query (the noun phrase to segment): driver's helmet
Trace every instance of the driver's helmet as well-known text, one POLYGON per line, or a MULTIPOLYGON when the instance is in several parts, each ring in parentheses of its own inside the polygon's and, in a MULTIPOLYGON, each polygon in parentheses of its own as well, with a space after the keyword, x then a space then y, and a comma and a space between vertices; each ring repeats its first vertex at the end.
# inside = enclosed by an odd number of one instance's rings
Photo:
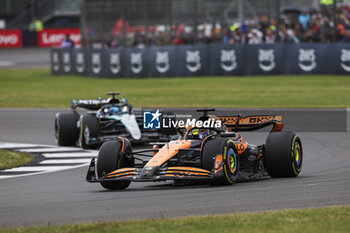
POLYGON ((109 114, 113 115, 114 114, 119 113, 120 109, 119 107, 115 107, 113 106, 109 108, 109 114))
POLYGON ((211 134, 211 130, 209 129, 203 128, 199 129, 199 128, 197 129, 193 129, 192 132, 192 139, 199 139, 203 140, 211 134))

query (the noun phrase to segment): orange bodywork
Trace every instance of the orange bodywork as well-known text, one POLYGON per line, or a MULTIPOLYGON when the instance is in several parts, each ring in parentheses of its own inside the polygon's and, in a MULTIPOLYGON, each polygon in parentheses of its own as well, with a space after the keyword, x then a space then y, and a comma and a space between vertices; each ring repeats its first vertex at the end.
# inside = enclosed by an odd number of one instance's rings
POLYGON ((145 167, 149 167, 160 166, 171 158, 178 153, 179 149, 189 149, 191 145, 190 141, 184 140, 180 140, 178 141, 172 141, 163 146, 156 155, 149 160, 145 167))
POLYGON ((242 154, 247 148, 247 145, 249 145, 245 142, 239 142, 235 143, 235 145, 237 149, 238 154, 242 154))
POLYGON ((206 178, 208 176, 201 174, 202 175, 189 174, 185 175, 173 174, 166 174, 167 177, 172 177, 177 178, 181 177, 192 178, 202 177, 206 178))
POLYGON ((207 176, 210 174, 206 174, 195 172, 187 172, 171 171, 167 171, 166 174, 167 175, 185 176, 207 176))
POLYGON ((135 168, 123 168, 116 170, 106 175, 106 177, 110 177, 123 176, 130 176, 134 174, 135 170, 135 168))
POLYGON ((276 122, 275 126, 274 127, 271 131, 272 132, 278 132, 282 131, 282 130, 284 127, 284 123, 280 122, 276 122))
POLYGON ((204 169, 192 167, 170 167, 167 169, 167 173, 170 172, 177 171, 186 172, 195 173, 193 172, 204 174, 210 174, 210 171, 208 171, 204 169))
POLYGON ((224 155, 220 154, 216 157, 215 164, 215 170, 214 168, 215 173, 220 171, 223 170, 223 165, 222 167, 223 163, 223 156, 224 155))

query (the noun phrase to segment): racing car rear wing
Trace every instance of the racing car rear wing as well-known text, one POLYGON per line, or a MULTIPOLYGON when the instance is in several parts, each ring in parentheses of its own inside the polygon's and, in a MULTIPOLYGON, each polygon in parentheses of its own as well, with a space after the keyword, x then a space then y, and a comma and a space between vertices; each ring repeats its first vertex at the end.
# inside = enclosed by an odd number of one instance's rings
MULTIPOLYGON (((71 102, 71 107, 72 109, 76 109, 78 107, 84 108, 88 110, 94 110, 92 111, 99 110, 103 105, 108 104, 116 104, 120 103, 120 100, 116 96, 120 94, 119 92, 110 92, 106 94, 108 95, 113 96, 107 99, 102 99, 101 97, 98 99, 84 99, 78 100, 78 101, 73 99, 71 102)), ((125 100, 124 103, 127 103, 127 100, 125 100)))
POLYGON ((75 101, 77 100, 72 100, 72 104, 71 107, 72 109, 76 109, 78 107, 84 108, 90 110, 97 110, 101 108, 103 104, 108 104, 108 101, 104 99, 101 99, 97 100, 94 99, 90 100, 81 100, 75 101))
POLYGON ((238 115, 234 116, 220 116, 219 118, 222 122, 228 129, 228 130, 232 132, 241 131, 251 131, 260 129, 268 126, 273 125, 271 132, 277 132, 282 130, 284 126, 284 124, 282 121, 282 116, 276 115, 251 115, 247 116, 238 115))

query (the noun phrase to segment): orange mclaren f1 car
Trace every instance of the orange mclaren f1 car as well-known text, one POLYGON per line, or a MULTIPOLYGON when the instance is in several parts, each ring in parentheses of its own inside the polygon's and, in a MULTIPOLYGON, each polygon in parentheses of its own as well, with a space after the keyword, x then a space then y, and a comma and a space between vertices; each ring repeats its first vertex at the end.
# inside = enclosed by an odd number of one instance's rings
POLYGON ((203 109, 204 115, 198 119, 203 121, 209 119, 220 120, 222 124, 220 128, 204 128, 188 127, 184 129, 179 129, 179 134, 160 148, 157 144, 151 150, 133 151, 130 142, 121 136, 118 140, 108 141, 101 146, 97 159, 93 158, 90 164, 86 178, 88 182, 99 182, 105 189, 126 189, 132 181, 137 182, 177 180, 177 181, 200 180, 215 185, 233 184, 237 180, 248 180, 266 176, 277 177, 295 177, 299 175, 302 166, 303 154, 301 141, 295 132, 280 132, 283 128, 282 117, 275 115, 257 115, 244 117, 240 115, 219 117, 208 115, 208 109, 203 109), (249 143, 243 139, 239 132, 254 130, 273 125, 265 144, 256 146, 249 143), (141 157, 151 157, 148 161, 144 161, 141 157), (135 159, 141 161, 141 163, 135 163, 135 159))

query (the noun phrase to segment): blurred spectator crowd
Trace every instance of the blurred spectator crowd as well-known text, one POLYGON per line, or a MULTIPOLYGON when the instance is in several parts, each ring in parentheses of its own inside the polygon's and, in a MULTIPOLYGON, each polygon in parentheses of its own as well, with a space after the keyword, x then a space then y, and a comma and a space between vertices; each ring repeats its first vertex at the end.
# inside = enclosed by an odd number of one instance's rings
MULTIPOLYGON (((322 6, 320 11, 312 10, 285 9, 278 20, 267 15, 257 16, 252 20, 241 23, 236 23, 232 25, 220 25, 215 23, 209 24, 202 24, 198 26, 196 32, 193 28, 182 25, 173 26, 171 32, 164 30, 149 31, 148 33, 136 31, 127 37, 127 45, 140 48, 147 46, 158 45, 162 45, 207 44, 213 43, 234 44, 250 44, 273 43, 331 43, 335 38, 335 42, 350 42, 350 6, 345 6, 337 8, 336 17, 337 24, 335 28, 334 26, 333 15, 334 13, 332 8, 322 6), (334 35, 334 27, 336 32, 334 35)), ((117 47, 121 45, 122 35, 116 34, 110 38, 107 44, 110 47, 117 47)))

